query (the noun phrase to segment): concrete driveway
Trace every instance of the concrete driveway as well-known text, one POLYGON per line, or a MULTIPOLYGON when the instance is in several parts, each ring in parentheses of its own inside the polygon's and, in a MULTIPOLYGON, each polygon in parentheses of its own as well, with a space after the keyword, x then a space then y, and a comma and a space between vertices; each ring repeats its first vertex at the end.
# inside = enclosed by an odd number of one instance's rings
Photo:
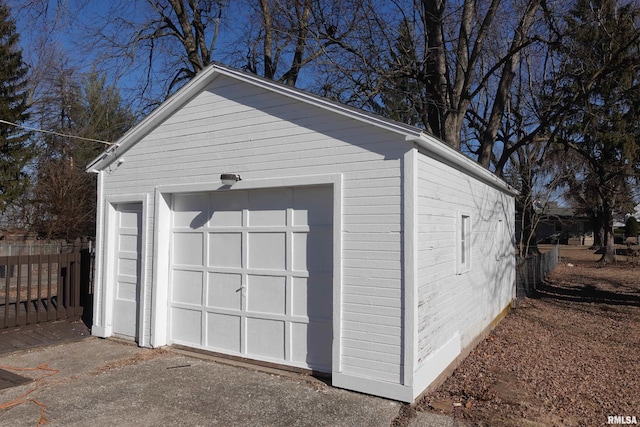
POLYGON ((461 425, 448 417, 422 413, 400 416, 401 403, 334 388, 312 377, 279 371, 239 366, 169 350, 149 350, 112 340, 104 340, 91 337, 81 341, 26 350, 0 355, 0 368, 28 378, 49 375, 39 381, 0 390, 0 426, 35 426, 46 420, 49 426, 218 426, 385 426, 398 425, 421 426, 450 426, 461 425), (15 368, 49 368, 22 372, 15 368), (31 390, 27 397, 20 397, 31 390))

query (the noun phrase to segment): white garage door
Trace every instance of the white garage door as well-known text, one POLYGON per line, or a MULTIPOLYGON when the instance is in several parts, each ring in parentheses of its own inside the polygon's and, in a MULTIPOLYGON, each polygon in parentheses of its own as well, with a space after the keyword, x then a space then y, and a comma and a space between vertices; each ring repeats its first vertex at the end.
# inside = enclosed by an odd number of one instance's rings
POLYGON ((331 186, 318 186, 177 195, 173 196, 173 207, 170 315, 170 341, 203 349, 327 372, 331 371, 332 320, 332 219, 333 211, 331 186))

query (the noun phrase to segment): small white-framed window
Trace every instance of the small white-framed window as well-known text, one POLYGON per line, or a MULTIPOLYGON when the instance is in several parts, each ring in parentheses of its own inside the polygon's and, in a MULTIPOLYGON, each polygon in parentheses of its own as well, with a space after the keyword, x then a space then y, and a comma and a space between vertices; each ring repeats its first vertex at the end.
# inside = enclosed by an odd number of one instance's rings
POLYGON ((505 257, 504 248, 504 237, 505 233, 504 222, 502 219, 498 219, 496 228, 494 236, 494 245, 495 259, 500 260, 505 257))
POLYGON ((457 226, 457 269, 456 273, 461 274, 470 270, 471 266, 471 217, 467 214, 462 213, 458 215, 457 226))

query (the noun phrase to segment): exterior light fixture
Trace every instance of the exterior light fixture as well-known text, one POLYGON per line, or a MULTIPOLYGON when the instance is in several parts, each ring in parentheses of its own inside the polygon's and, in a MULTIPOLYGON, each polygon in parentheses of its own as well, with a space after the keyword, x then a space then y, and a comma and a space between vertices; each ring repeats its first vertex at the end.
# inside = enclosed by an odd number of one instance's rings
POLYGON ((228 185, 230 186, 241 180, 241 178, 239 174, 222 173, 220 177, 221 181, 223 185, 228 185))

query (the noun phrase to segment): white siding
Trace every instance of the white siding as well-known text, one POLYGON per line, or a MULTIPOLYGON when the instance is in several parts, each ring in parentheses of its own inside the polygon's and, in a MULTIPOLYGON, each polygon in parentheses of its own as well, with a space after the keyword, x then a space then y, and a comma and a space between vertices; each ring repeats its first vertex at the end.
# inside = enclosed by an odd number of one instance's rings
MULTIPOLYGON (((218 183, 221 172, 240 173, 244 181, 301 175, 343 174, 342 227, 342 372, 371 379, 399 383, 403 369, 401 328, 402 322, 401 290, 402 276, 401 202, 402 158, 411 145, 401 136, 227 77, 219 76, 208 87, 123 154, 124 163, 117 168, 114 164, 105 176, 103 196, 146 193, 153 196, 156 186, 196 183, 218 183)), ((152 282, 153 230, 147 229, 147 257, 145 325, 150 325, 151 288, 152 282)), ((154 207, 149 205, 147 224, 154 226, 154 207)), ((146 327, 144 341, 148 343, 150 330, 146 327)))
POLYGON ((513 230, 514 210, 513 197, 485 184, 425 155, 420 155, 418 163, 418 217, 417 221, 418 249, 418 330, 417 369, 421 368, 425 359, 435 354, 453 338, 460 335, 460 349, 470 344, 500 313, 512 301, 514 277, 514 253, 511 241, 513 230), (469 215, 471 223, 471 245, 470 270, 456 275, 456 264, 460 231, 458 227, 460 215, 469 215), (502 235, 498 235, 498 230, 503 230, 502 235))

